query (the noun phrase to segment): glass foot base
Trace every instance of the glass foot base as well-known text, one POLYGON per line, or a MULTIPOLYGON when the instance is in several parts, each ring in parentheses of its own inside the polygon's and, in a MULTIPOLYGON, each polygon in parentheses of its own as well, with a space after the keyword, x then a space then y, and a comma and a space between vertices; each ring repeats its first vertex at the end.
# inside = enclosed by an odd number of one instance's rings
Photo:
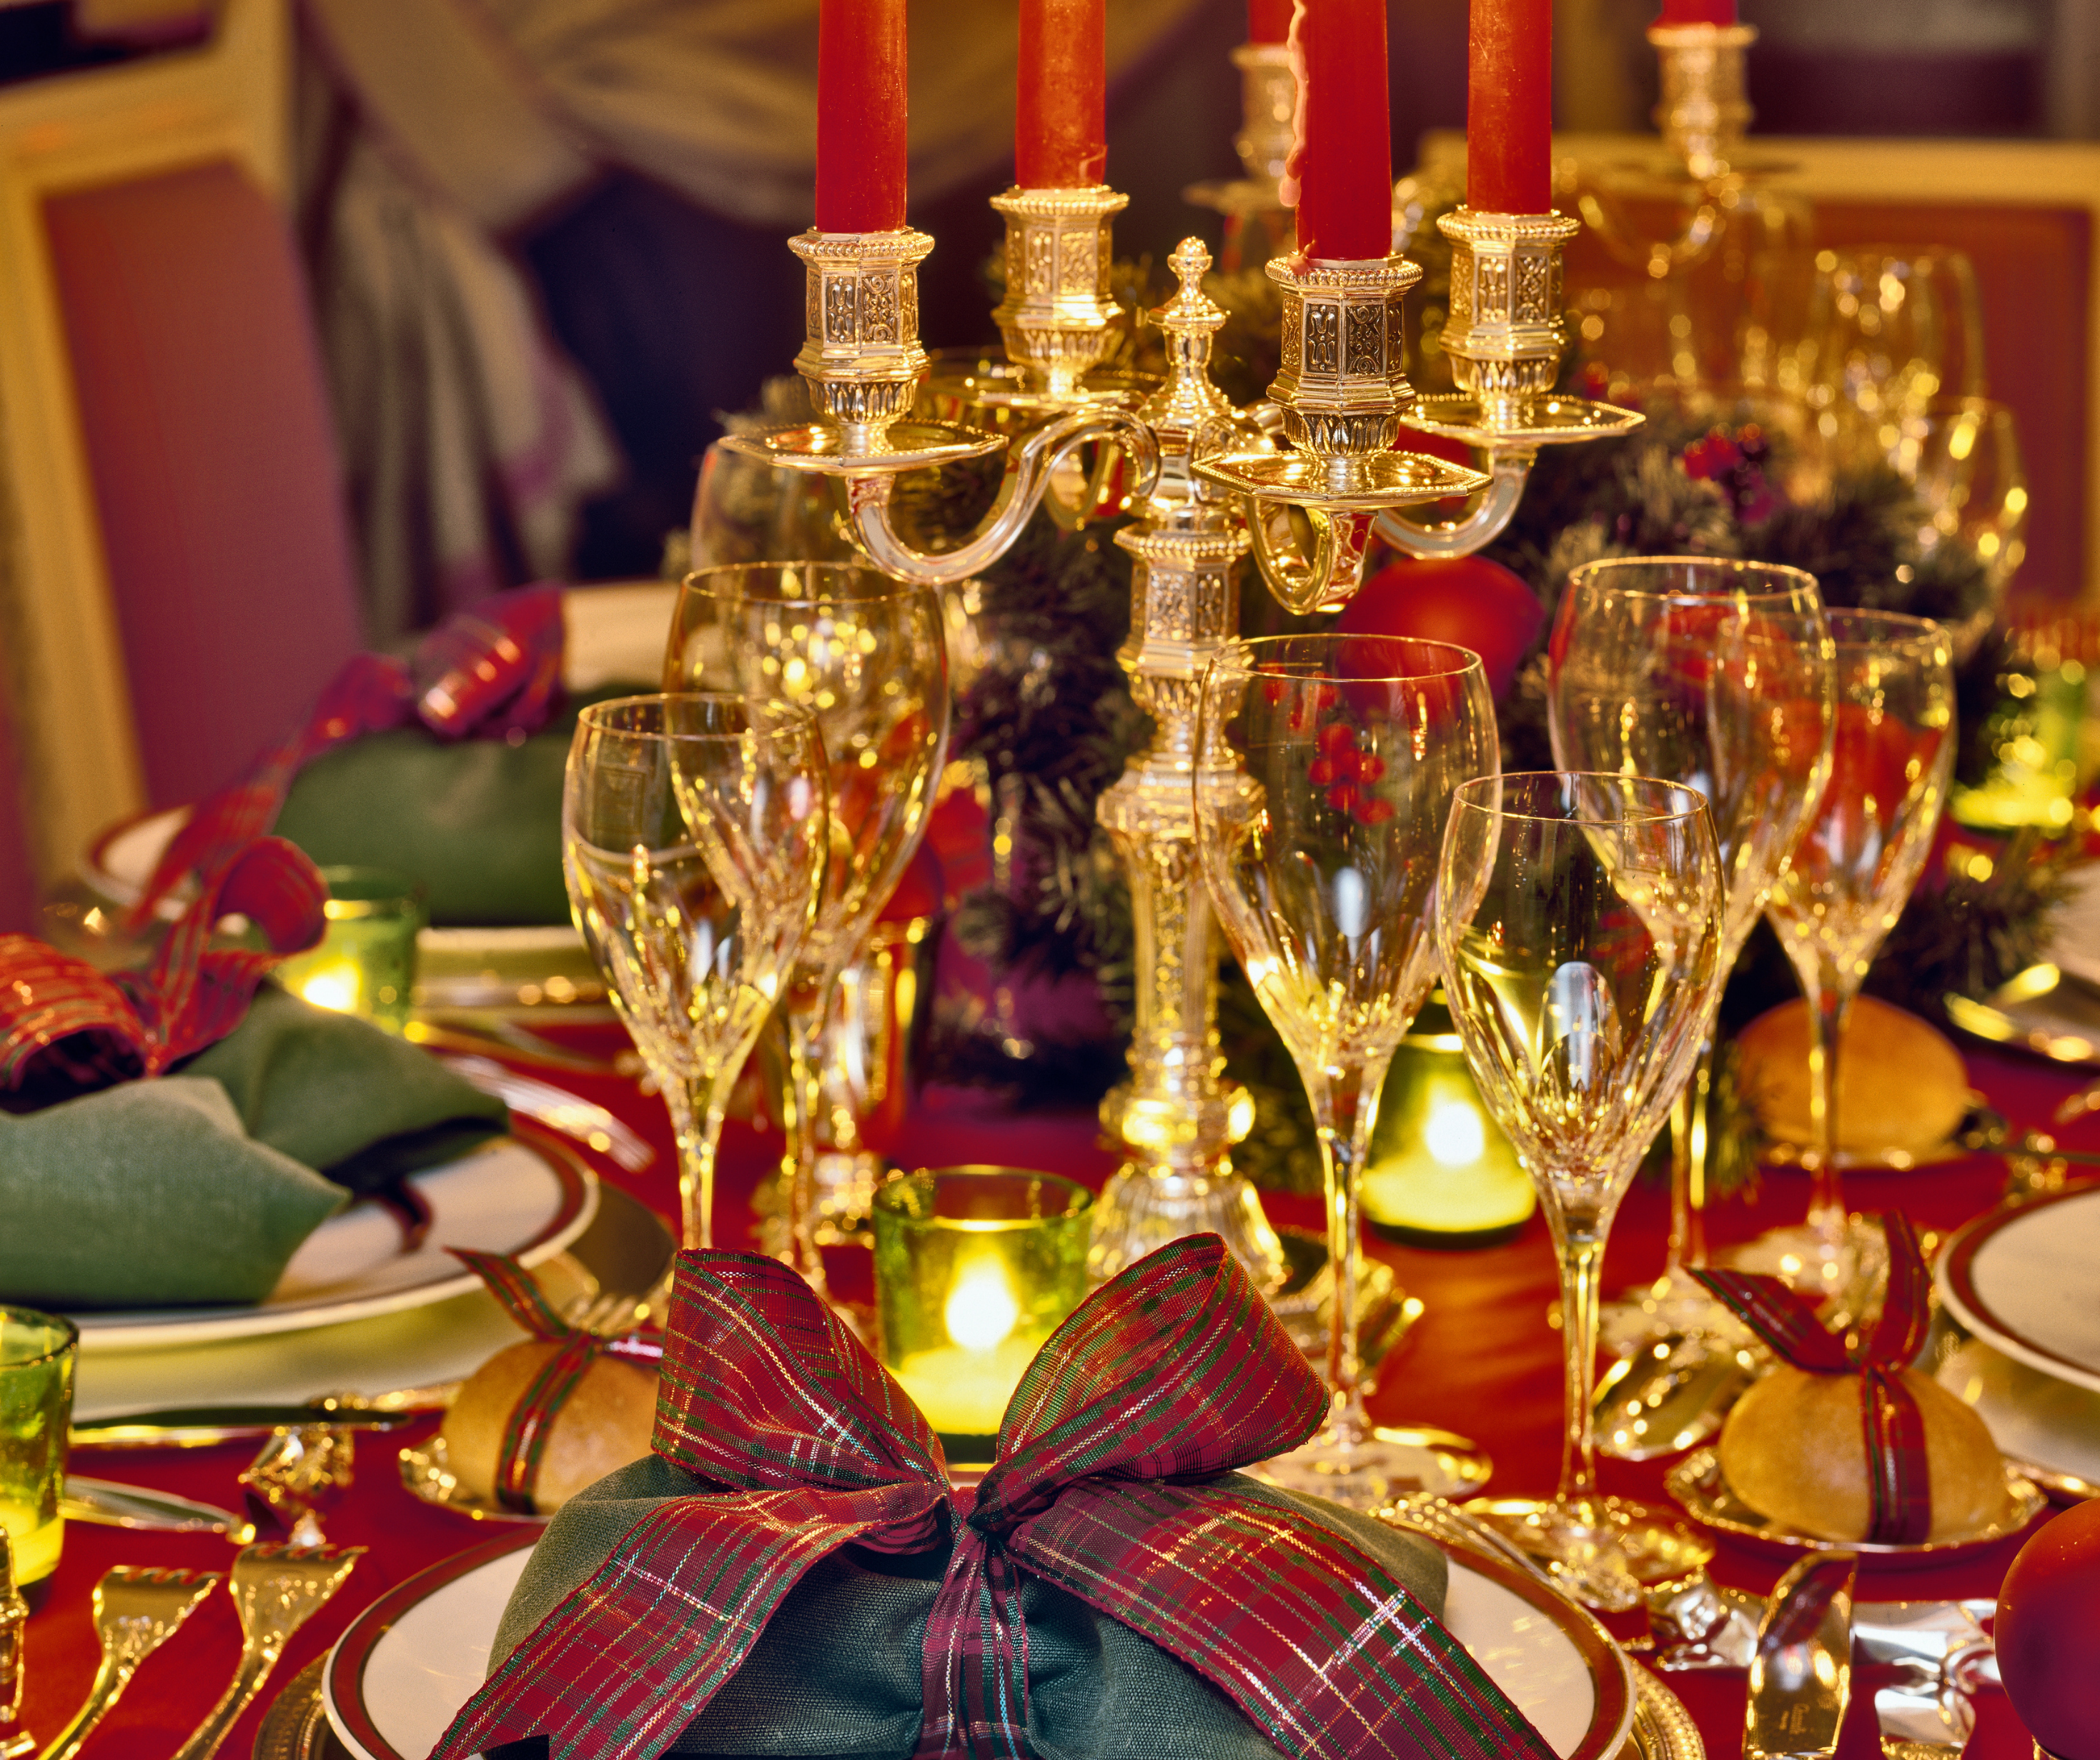
POLYGON ((1367 1512, 1402 1497, 1426 1493, 1449 1498, 1466 1497, 1487 1481, 1493 1463, 1468 1438, 1432 1429, 1373 1427, 1346 1432, 1329 1428, 1298 1450, 1246 1469, 1251 1476, 1287 1489, 1319 1496, 1348 1508, 1367 1512))
POLYGON ((1651 1591, 1679 1586, 1694 1577, 1714 1555, 1712 1542, 1665 1511, 1611 1498, 1574 1502, 1477 1498, 1462 1506, 1465 1511, 1491 1526, 1547 1570, 1564 1591, 1590 1607, 1609 1612, 1626 1612, 1641 1607, 1651 1591))
POLYGON ((1843 1229, 1833 1234, 1811 1223, 1770 1231, 1716 1255, 1716 1261, 1732 1269, 1775 1275, 1812 1300, 1820 1298, 1825 1324, 1851 1324, 1864 1318, 1878 1301, 1887 1270, 1887 1245, 1879 1225, 1856 1214, 1847 1217, 1843 1229))
POLYGON ((1682 1268, 1658 1278, 1654 1283, 1630 1290, 1620 1299, 1604 1304, 1599 1339, 1607 1350, 1621 1356, 1646 1341, 1674 1335, 1702 1335, 1732 1346, 1750 1344, 1754 1337, 1731 1312, 1682 1268))

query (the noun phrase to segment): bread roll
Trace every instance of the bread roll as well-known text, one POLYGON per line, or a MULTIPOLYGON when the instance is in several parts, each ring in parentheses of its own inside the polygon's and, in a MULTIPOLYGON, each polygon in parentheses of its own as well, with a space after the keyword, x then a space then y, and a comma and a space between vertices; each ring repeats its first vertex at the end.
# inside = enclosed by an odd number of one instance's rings
MULTIPOLYGON (((1967 1076, 1959 1054, 1944 1036, 1915 1016, 1868 996, 1856 1000, 1841 1041, 1837 1103, 1840 1159, 1903 1166, 1943 1150, 1969 1108, 1967 1076)), ((1809 1107, 1809 1022, 1806 1004, 1798 999, 1767 1011, 1744 1030, 1738 1040, 1741 1089, 1768 1137, 1798 1148, 1813 1142, 1809 1107)))
MULTIPOLYGON (((1866 1538, 1872 1512, 1862 1410, 1864 1379, 1857 1375, 1813 1375, 1781 1363, 1742 1397, 1727 1418, 1718 1445, 1721 1467, 1731 1488, 1745 1502, 1785 1529, 1825 1539, 1856 1542, 1866 1538)), ((2005 1488, 2001 1458, 1983 1423, 1974 1410, 1923 1374, 1904 1369, 1900 1378, 1918 1406, 1923 1423, 1932 1517, 1929 1537, 1933 1542, 1959 1538, 1977 1532, 2004 1513, 2005 1488)))
MULTIPOLYGON (((657 1375, 619 1358, 602 1355, 594 1359, 553 1419, 535 1485, 534 1503, 537 1513, 550 1514, 576 1492, 648 1453, 657 1397, 657 1375)), ((464 1384, 440 1427, 449 1466, 464 1495, 485 1504, 496 1502, 496 1480, 504 1432, 514 1407, 540 1368, 561 1347, 555 1341, 529 1340, 506 1348, 483 1365, 464 1384)))

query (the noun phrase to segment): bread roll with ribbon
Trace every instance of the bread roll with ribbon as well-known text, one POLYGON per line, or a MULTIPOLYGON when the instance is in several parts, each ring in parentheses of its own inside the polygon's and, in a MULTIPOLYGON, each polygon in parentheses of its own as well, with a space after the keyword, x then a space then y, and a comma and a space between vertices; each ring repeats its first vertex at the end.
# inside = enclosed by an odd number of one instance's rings
POLYGON ((1883 1218, 1890 1264, 1882 1314, 1870 1337, 1853 1347, 1825 1331, 1802 1297, 1776 1278, 1726 1270, 1693 1273, 1781 1359, 1732 1410, 1718 1442, 1721 1467, 1734 1494, 1775 1523, 1799 1533, 1837 1541, 1908 1544, 1957 1539, 1975 1533, 2003 1515, 2006 1493, 2001 1458, 1982 1420, 1972 1409, 1909 1366, 1926 1336, 1927 1274, 1908 1218, 1894 1212, 1883 1218))
POLYGON ((655 1412, 660 1346, 638 1338, 604 1339, 567 1325, 515 1259, 454 1248, 455 1255, 477 1273, 513 1319, 536 1336, 499 1352, 467 1379, 440 1427, 448 1467, 465 1498, 518 1514, 549 1515, 577 1492, 648 1453, 655 1412))

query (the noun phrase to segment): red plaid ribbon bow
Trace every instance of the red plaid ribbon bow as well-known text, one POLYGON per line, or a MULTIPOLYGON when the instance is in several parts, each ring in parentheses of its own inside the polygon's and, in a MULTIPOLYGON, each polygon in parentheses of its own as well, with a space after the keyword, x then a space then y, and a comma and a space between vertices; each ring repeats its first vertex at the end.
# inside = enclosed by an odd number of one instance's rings
POLYGON ((209 874, 224 857, 270 829, 301 768, 340 745, 417 720, 442 738, 523 734, 545 724, 558 694, 564 642, 561 587, 545 584, 495 595, 457 613, 422 639, 412 663, 387 654, 354 655, 329 681, 305 724, 259 754, 236 781, 200 803, 165 850, 129 921, 137 927, 189 873, 209 874))
POLYGON ((1042 1577, 1140 1633, 1213 1683, 1284 1753, 1322 1760, 1549 1758, 1552 1751, 1445 1629, 1381 1568, 1302 1510, 1241 1497, 1218 1476, 1296 1445, 1317 1428, 1326 1404, 1319 1381, 1218 1238, 1204 1234, 1158 1250, 1097 1289, 1044 1344, 1008 1405, 996 1461, 964 1517, 951 1501, 940 1445, 908 1397, 797 1276, 772 1260, 715 1250, 681 1254, 661 1375, 655 1450, 719 1490, 668 1501, 634 1525, 591 1580, 569 1596, 500 1666, 454 1721, 432 1760, 459 1760, 504 1741, 547 1733, 552 1757, 611 1760, 660 1753, 735 1674, 788 1590, 815 1561, 849 1542, 891 1555, 924 1551, 961 1526, 925 1630, 920 1760, 1028 1756, 1025 1576, 1042 1577))
POLYGON ((150 967, 109 976, 29 935, 0 935, 0 1089, 28 1093, 40 1102, 160 1072, 222 1038, 238 1025, 263 974, 282 958, 315 945, 323 936, 327 887, 310 859, 283 838, 255 839, 226 861, 164 939, 150 967), (233 913, 243 915, 262 934, 270 950, 206 948, 218 920, 233 913))
POLYGON ((608 1338, 581 1330, 565 1321, 515 1257, 467 1249, 449 1248, 449 1252, 477 1274, 514 1322, 536 1338, 561 1346, 522 1391, 507 1418, 501 1441, 496 1481, 498 1500, 507 1510, 527 1516, 535 1512, 536 1482, 554 1419, 580 1384, 593 1361, 608 1353, 655 1369, 662 1354, 661 1346, 635 1336, 608 1338))
POLYGON ((1900 1378, 1921 1346, 1928 1327, 1927 1274, 1915 1232, 1906 1214, 1894 1212, 1882 1218, 1889 1251, 1889 1272, 1882 1315, 1869 1339, 1852 1346, 1825 1329, 1804 1298, 1776 1277, 1723 1270, 1697 1270, 1692 1274, 1790 1366, 1815 1375, 1859 1374, 1863 1380, 1863 1423, 1871 1485, 1871 1524, 1865 1539, 1877 1543, 1915 1543, 1930 1535, 1931 1508, 1922 1420, 1915 1401, 1900 1378))

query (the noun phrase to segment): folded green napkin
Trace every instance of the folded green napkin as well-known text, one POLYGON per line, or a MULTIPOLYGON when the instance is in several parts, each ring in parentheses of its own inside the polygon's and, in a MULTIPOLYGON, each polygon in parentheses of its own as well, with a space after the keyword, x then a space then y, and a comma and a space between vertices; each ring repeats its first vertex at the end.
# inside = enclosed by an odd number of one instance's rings
POLYGON ((250 1139, 226 1089, 210 1079, 175 1076, 125 1084, 23 1115, 0 1115, 0 1297, 46 1306, 132 1307, 259 1300, 275 1285, 291 1255, 314 1228, 349 1201, 346 1190, 271 1146, 250 1139))
MULTIPOLYGON (((898 1558, 849 1546, 814 1564, 782 1600, 746 1661, 667 1753, 720 1756, 855 1756, 855 1760, 908 1759, 920 1731, 924 1631, 947 1562, 944 1552, 898 1558)), ((1277 1760, 1277 1753, 1225 1696, 1189 1668, 1127 1626, 1032 1573, 1022 1573, 1020 1591, 1026 1624, 1030 1737, 1037 1753, 1132 1760, 1277 1760)), ((566 1595, 589 1579, 629 1532, 664 1501, 711 1489, 653 1454, 613 1473, 564 1504, 534 1550, 500 1622, 489 1667, 493 1670, 566 1595)), ((1426 1542, 1364 1516, 1230 1473, 1223 1481, 1249 1499, 1297 1503, 1374 1558, 1440 1617, 1448 1582, 1445 1557, 1426 1542)))
POLYGON ((408 1173, 449 1159, 505 1128, 508 1115, 504 1102, 467 1083, 421 1049, 353 1016, 320 1009, 267 982, 258 989, 245 1020, 233 1033, 181 1066, 184 1075, 214 1077, 230 1097, 250 1137, 357 1192, 390 1185, 408 1173))
POLYGON ((570 913, 560 867, 559 822, 564 766, 579 709, 587 702, 628 693, 624 689, 572 700, 546 728, 516 745, 485 738, 444 743, 419 727, 368 736, 319 758, 300 771, 274 828, 320 865, 386 868, 421 882, 432 925, 501 926, 566 924, 570 913))

